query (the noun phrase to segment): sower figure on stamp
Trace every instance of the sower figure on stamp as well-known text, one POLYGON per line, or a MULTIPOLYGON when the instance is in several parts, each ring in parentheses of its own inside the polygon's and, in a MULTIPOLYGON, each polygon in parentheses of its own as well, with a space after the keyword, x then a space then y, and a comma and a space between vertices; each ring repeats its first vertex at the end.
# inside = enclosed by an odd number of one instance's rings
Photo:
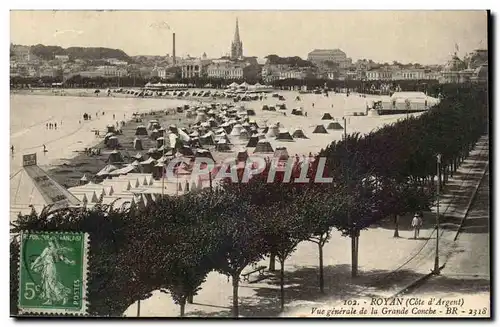
POLYGON ((420 238, 419 237, 419 233, 421 228, 423 224, 422 215, 419 213, 415 213, 411 225, 414 230, 414 239, 420 238))
POLYGON ((59 246, 57 240, 53 239, 48 242, 48 246, 42 251, 41 255, 37 257, 31 266, 31 269, 36 273, 41 273, 42 289, 41 299, 46 300, 43 305, 51 305, 55 302, 61 302, 64 306, 68 301, 72 290, 61 283, 56 267, 56 263, 60 261, 70 265, 75 265, 74 261, 68 259, 65 255, 71 249, 59 246))

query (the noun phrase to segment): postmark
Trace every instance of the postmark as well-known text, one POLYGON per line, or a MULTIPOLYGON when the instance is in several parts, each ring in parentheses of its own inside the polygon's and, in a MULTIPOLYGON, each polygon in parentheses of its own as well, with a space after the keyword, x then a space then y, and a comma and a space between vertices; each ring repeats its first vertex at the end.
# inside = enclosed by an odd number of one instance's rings
POLYGON ((89 239, 87 233, 57 232, 21 232, 21 238, 19 272, 19 314, 87 315, 87 274, 88 264, 87 259, 89 239))

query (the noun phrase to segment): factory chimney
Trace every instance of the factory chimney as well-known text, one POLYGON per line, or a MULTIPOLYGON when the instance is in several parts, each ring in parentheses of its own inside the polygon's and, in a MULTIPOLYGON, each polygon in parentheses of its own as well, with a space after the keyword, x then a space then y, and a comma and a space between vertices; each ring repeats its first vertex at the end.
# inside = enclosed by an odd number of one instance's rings
POLYGON ((175 33, 173 33, 173 40, 172 38, 173 46, 173 64, 175 67, 176 63, 176 48, 175 33))

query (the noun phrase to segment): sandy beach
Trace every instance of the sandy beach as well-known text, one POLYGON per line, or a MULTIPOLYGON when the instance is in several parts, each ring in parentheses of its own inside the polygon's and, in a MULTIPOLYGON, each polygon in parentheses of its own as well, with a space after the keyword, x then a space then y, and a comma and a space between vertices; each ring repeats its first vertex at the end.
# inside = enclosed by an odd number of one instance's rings
MULTIPOLYGON (((130 121, 134 112, 145 113, 162 111, 184 105, 198 105, 200 101, 209 102, 232 103, 232 99, 221 99, 213 100, 208 98, 172 99, 161 97, 140 98, 123 95, 108 97, 103 95, 83 97, 76 95, 80 90, 65 90, 65 96, 50 96, 52 90, 39 90, 40 96, 34 92, 29 96, 18 94, 11 95, 11 143, 15 148, 15 152, 11 159, 11 175, 20 169, 22 155, 37 152, 39 165, 50 171, 56 180, 69 186, 75 184, 85 173, 93 175, 104 166, 110 150, 103 149, 100 156, 90 158, 80 152, 87 147, 104 147, 101 143, 102 139, 95 136, 94 130, 99 130, 101 136, 105 134, 106 125, 122 121, 127 122, 123 129, 123 134, 118 137, 124 151, 134 154, 131 144, 137 123, 130 121), (59 124, 57 130, 45 127, 50 122, 59 124), (84 121, 82 116, 85 112, 92 116, 92 120, 84 121), (42 153, 44 143, 49 151, 42 153)), ((321 119, 326 111, 343 126, 342 116, 347 116, 347 133, 359 132, 367 133, 385 124, 395 122, 407 115, 373 116, 350 116, 355 112, 364 112, 370 97, 363 98, 357 94, 346 95, 332 93, 328 96, 312 94, 300 94, 300 101, 296 101, 297 91, 275 91, 285 97, 285 101, 279 101, 270 94, 264 100, 239 102, 235 105, 255 110, 256 116, 251 117, 261 127, 277 123, 292 134, 295 128, 301 128, 309 139, 296 139, 292 142, 284 142, 270 139, 271 147, 286 147, 290 155, 315 153, 333 141, 342 139, 343 130, 328 130, 328 134, 312 134, 314 128, 319 124, 327 125, 330 121, 321 119), (262 111, 262 105, 274 106, 278 104, 285 104, 287 110, 262 111), (292 109, 300 107, 308 116, 296 116, 291 114, 292 109)), ((158 119, 163 128, 173 124, 183 127, 195 122, 193 118, 186 118, 183 113, 173 115, 146 116, 141 124, 146 124, 151 119, 158 119)), ((209 148, 217 161, 235 156, 237 151, 244 148, 247 142, 235 137, 229 136, 233 144, 231 152, 218 153, 209 148)), ((154 147, 154 141, 144 147, 146 152, 149 147, 154 147)), ((249 148, 249 154, 254 150, 249 148)))

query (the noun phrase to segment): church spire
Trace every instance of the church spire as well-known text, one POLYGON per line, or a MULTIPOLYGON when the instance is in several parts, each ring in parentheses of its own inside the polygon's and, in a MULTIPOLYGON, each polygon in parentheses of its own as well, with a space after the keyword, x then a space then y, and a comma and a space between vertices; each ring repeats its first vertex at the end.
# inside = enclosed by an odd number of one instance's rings
POLYGON ((231 58, 234 59, 240 59, 243 55, 243 45, 241 39, 240 40, 239 27, 238 18, 236 18, 236 23, 235 30, 234 39, 231 45, 231 58))
POLYGON ((239 29, 238 18, 236 18, 236 24, 234 38, 234 42, 235 44, 239 44, 240 40, 239 29))

